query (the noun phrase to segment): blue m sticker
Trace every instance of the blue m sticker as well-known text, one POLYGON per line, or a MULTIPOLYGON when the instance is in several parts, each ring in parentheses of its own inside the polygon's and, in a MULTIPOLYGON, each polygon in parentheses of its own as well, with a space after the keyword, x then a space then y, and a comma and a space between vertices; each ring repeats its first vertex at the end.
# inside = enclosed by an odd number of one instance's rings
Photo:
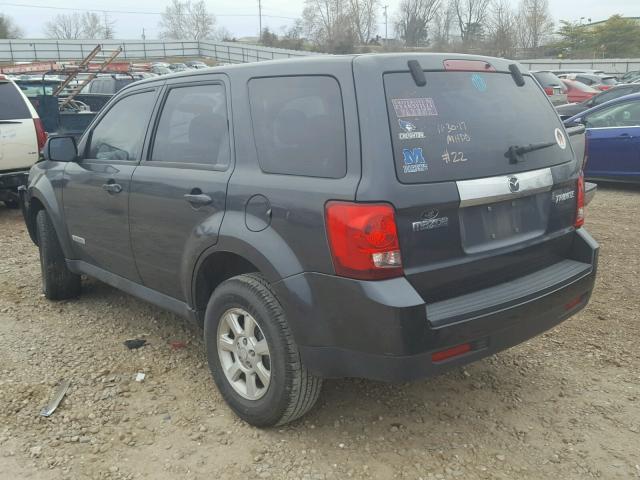
POLYGON ((415 148, 403 148, 403 160, 404 164, 403 169, 404 173, 410 173, 423 172, 427 170, 428 166, 426 161, 424 157, 422 148, 417 147, 415 148))
POLYGON ((414 149, 407 148, 403 148, 403 156, 404 164, 407 165, 424 164, 426 162, 423 156, 423 152, 422 148, 412 148, 414 149))

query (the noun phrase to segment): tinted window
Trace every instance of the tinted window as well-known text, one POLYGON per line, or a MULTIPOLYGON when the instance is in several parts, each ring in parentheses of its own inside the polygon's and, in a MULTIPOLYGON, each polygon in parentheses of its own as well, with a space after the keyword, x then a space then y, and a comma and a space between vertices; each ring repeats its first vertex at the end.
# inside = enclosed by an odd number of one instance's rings
POLYGON ((107 92, 110 93, 115 93, 120 90, 122 89, 131 83, 135 81, 133 78, 127 78, 125 79, 118 79, 114 81, 115 85, 115 91, 107 92))
POLYGON ((605 92, 594 97, 594 105, 598 105, 622 96, 632 93, 633 90, 632 87, 623 87, 609 90, 605 92))
POLYGON ((226 167, 229 163, 230 154, 225 89, 223 85, 202 85, 198 86, 174 88, 169 92, 161 114, 157 129, 152 156, 152 161, 160 161, 205 164, 226 167))
POLYGON ((586 120, 587 127, 593 128, 612 127, 631 127, 640 126, 640 101, 620 103, 619 104, 605 108, 588 116, 586 120))
POLYGON ((113 106, 99 122, 92 132, 90 143, 88 158, 102 160, 137 160, 140 154, 155 98, 155 92, 145 92, 128 96, 121 99, 113 106))
POLYGON ((11 82, 0 82, 0 120, 4 120, 27 119, 32 117, 27 106, 23 98, 20 94, 16 86, 11 82))
POLYGON ((258 158, 262 171, 270 173, 331 178, 342 178, 346 173, 346 151, 344 119, 341 92, 337 82, 333 77, 319 76, 302 76, 253 79, 249 84, 252 122, 258 158))
POLYGON ((576 78, 575 78, 577 81, 589 86, 595 83, 591 78, 587 77, 580 76, 576 76, 576 78))
POLYGON ((409 72, 384 74, 384 80, 396 167, 398 178, 404 183, 424 183, 486 177, 537 169, 571 161, 573 156, 560 119, 532 77, 525 76, 525 85, 518 88, 510 74, 498 73, 450 72, 425 72, 427 84, 423 87, 417 87, 409 72), (551 142, 552 146, 525 154, 523 161, 513 164, 506 155, 510 147, 551 142))

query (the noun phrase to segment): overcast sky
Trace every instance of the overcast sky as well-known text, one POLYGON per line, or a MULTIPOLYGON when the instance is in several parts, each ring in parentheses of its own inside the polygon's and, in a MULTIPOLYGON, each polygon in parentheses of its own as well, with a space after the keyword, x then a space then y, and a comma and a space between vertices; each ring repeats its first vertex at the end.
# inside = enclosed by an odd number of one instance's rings
MULTIPOLYGON (((69 13, 75 10, 82 12, 91 9, 98 12, 102 9, 110 11, 118 10, 132 13, 108 13, 115 21, 116 38, 141 38, 143 27, 148 39, 157 38, 159 30, 158 25, 160 17, 157 13, 163 10, 170 0, 0 0, 0 12, 11 16, 29 38, 43 37, 42 31, 44 23, 58 13, 69 13)), ((614 14, 640 17, 640 0, 581 0, 577 2, 573 0, 549 0, 551 12, 556 22, 561 19, 577 21, 582 17, 590 18, 594 21, 605 19, 614 14)), ((210 12, 216 14, 218 26, 223 26, 237 37, 256 35, 258 31, 257 0, 205 0, 210 12)), ((282 28, 292 24, 294 19, 300 15, 304 4, 304 0, 262 0, 263 10, 263 26, 268 26, 277 32, 282 28)), ((389 5, 389 18, 391 22, 400 0, 380 0, 389 5)), ((384 20, 381 13, 380 18, 379 33, 384 34, 384 20)), ((392 30, 390 25, 389 30, 390 36, 392 30)))

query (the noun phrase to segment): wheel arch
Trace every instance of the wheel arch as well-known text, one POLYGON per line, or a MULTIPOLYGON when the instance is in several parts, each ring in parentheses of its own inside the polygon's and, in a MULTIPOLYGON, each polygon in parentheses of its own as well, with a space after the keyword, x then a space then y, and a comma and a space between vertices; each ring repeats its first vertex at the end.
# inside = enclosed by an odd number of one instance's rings
POLYGON ((234 252, 216 250, 203 254, 197 264, 193 275, 191 289, 191 303, 196 314, 197 321, 202 327, 204 320, 204 314, 209 300, 214 290, 223 282, 235 276, 247 273, 260 272, 260 268, 250 260, 234 252))
POLYGON ((25 216, 25 222, 27 226, 28 232, 33 242, 38 246, 36 220, 37 215, 40 210, 45 210, 50 217, 66 259, 74 258, 72 254, 73 250, 70 244, 68 236, 64 234, 66 230, 63 219, 63 212, 61 206, 59 206, 53 190, 50 186, 50 191, 47 195, 40 190, 35 188, 30 189, 30 193, 29 204, 25 216), (54 202, 47 201, 49 196, 54 196, 54 202))

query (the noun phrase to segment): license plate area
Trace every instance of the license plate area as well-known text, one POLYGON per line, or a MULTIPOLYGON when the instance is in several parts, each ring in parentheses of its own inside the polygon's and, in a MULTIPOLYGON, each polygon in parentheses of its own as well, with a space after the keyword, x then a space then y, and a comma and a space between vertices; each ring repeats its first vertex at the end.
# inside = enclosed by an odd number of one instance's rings
POLYGON ((538 194, 504 201, 480 205, 471 206, 460 209, 461 244, 466 254, 470 254, 508 246, 528 240, 543 235, 547 228, 551 203, 551 199, 548 191, 538 194))

